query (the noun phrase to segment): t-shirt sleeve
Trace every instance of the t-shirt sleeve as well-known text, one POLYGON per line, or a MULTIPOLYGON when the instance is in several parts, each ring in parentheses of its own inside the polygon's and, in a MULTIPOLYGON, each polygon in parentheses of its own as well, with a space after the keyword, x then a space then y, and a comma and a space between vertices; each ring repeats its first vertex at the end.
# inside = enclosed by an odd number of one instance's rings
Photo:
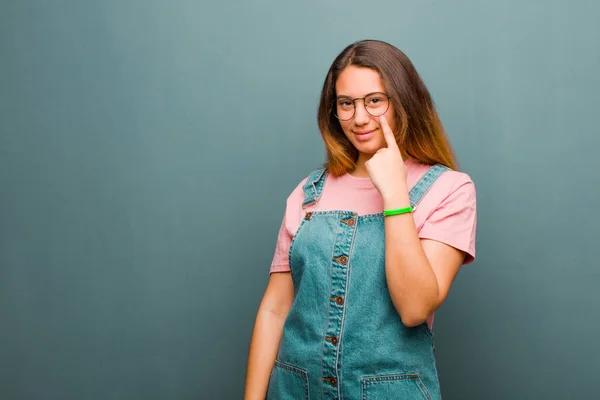
POLYGON ((275 250, 273 258, 270 269, 270 273, 279 272, 289 272, 290 270, 288 259, 289 248, 291 244, 292 238, 288 231, 286 227, 286 219, 284 215, 284 217, 278 233, 275 250))
POLYGON ((475 248, 476 226, 477 217, 476 212, 476 194, 475 187, 471 179, 467 177, 458 181, 448 195, 430 215, 424 223, 419 233, 419 237, 423 239, 429 239, 441 242, 451 246, 466 253, 465 259, 463 264, 468 264, 473 262, 475 258, 475 248))
POLYGON ((304 197, 303 190, 303 186, 307 179, 307 177, 300 182, 292 192, 287 199, 285 213, 278 233, 275 250, 269 273, 278 272, 290 272, 289 259, 289 252, 293 237, 296 230, 300 223, 302 211, 302 204, 304 197))

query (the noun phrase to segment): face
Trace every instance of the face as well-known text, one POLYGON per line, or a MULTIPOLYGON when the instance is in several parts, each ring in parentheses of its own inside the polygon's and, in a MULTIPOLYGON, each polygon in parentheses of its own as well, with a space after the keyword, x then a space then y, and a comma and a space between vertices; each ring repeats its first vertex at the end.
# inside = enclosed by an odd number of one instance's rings
MULTIPOLYGON (((354 115, 350 120, 344 121, 339 121, 343 131, 350 141, 359 152, 359 161, 366 161, 381 148, 386 147, 386 143, 379 122, 379 118, 368 113, 363 103, 363 100, 356 100, 354 115)), ((387 93, 382 83, 381 78, 378 72, 372 69, 353 66, 347 66, 340 74, 336 83, 336 96, 339 100, 340 97, 352 99, 358 98, 362 98, 369 94, 376 92, 387 93)), ((395 124, 393 108, 390 101, 390 105, 384 115, 392 130, 395 131, 395 124)), ((352 103, 344 102, 347 105, 352 103)))

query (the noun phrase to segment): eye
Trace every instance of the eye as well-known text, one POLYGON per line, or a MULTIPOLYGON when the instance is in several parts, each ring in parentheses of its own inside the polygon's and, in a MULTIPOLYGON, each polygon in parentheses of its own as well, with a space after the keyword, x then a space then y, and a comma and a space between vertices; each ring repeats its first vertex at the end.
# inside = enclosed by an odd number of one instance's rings
POLYGON ((368 104, 376 105, 384 101, 384 98, 380 96, 376 96, 368 98, 368 104))
POLYGON ((348 108, 353 106, 353 104, 350 100, 344 99, 338 101, 338 105, 343 108, 348 108))

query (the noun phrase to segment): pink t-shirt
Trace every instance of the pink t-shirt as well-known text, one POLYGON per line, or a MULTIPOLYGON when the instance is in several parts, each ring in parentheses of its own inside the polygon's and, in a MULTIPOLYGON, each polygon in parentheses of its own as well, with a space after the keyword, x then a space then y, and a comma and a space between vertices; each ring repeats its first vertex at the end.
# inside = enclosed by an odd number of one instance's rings
MULTIPOLYGON (((476 191, 471 178, 465 173, 454 171, 446 171, 436 181, 431 188, 424 196, 413 213, 416 227, 420 238, 435 240, 452 246, 467 253, 463 264, 471 263, 475 257, 476 215, 476 191)), ((275 252, 269 272, 289 272, 288 255, 293 236, 297 230, 306 211, 350 210, 361 215, 383 212, 383 200, 369 178, 359 178, 346 174, 340 177, 334 177, 328 174, 325 183, 321 197, 316 205, 303 209, 302 204, 304 197, 302 186, 306 182, 306 178, 297 186, 288 198, 284 217, 278 235, 275 252)), ((430 167, 410 160, 406 160, 407 174, 407 188, 412 188, 430 167)), ((433 321, 433 314, 428 321, 431 328, 433 321)))

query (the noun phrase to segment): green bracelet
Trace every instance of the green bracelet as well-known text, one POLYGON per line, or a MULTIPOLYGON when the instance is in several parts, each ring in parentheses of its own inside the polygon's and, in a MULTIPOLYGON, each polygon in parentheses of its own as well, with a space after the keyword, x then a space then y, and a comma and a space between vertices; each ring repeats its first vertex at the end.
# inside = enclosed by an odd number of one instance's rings
POLYGON ((409 207, 397 209, 388 210, 384 210, 383 213, 384 216, 390 216, 403 214, 410 213, 414 210, 413 209, 410 205, 409 207))

